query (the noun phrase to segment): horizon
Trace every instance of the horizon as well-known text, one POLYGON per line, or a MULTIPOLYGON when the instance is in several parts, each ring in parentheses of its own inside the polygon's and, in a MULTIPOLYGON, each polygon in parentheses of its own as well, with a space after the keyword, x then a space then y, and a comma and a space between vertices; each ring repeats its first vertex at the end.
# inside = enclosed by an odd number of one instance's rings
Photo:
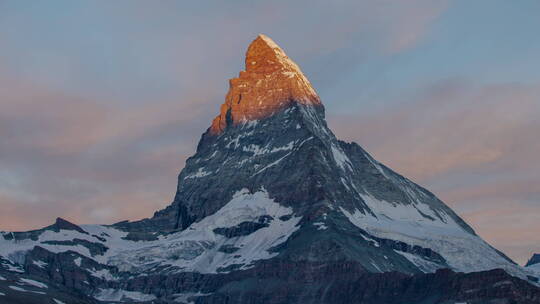
POLYGON ((296 3, 247 4, 179 4, 172 2, 149 3, 138 1, 75 3, 61 0, 53 4, 6 1, 0 3, 0 37, 6 44, 0 51, 0 131, 3 139, 0 143, 0 230, 8 231, 37 229, 53 223, 57 216, 79 224, 105 224, 148 217, 172 202, 179 173, 186 158, 193 154, 201 134, 209 127, 226 97, 228 81, 244 69, 244 55, 248 45, 260 32, 270 37, 297 63, 315 88, 325 107, 328 124, 339 139, 356 142, 380 162, 431 191, 471 225, 481 237, 522 265, 540 248, 540 184, 537 135, 540 131, 540 41, 533 38, 540 23, 534 13, 540 6, 536 1, 525 1, 519 6, 500 1, 479 1, 472 4, 462 1, 415 1, 408 5, 388 6, 372 2, 328 4, 313 2, 308 9, 296 3), (344 14, 342 21, 320 22, 328 11, 344 14), (475 17, 483 13, 481 22, 475 17))

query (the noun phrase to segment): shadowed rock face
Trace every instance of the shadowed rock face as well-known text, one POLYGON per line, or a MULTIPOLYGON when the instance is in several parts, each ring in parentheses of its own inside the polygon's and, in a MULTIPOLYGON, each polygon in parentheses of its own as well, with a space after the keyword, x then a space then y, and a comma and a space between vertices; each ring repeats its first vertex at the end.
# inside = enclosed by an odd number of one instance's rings
MULTIPOLYGON (((172 274, 151 274, 146 276, 132 277, 126 276, 121 280, 107 282, 96 278, 72 264, 72 253, 53 255, 40 249, 31 253, 31 260, 43 260, 61 271, 46 271, 42 269, 29 267, 26 274, 16 276, 0 271, 0 275, 8 280, 0 281, 0 291, 9 294, 8 298, 0 298, 0 303, 48 303, 47 298, 68 299, 67 303, 100 303, 86 296, 100 289, 140 291, 158 296, 158 299, 143 303, 207 303, 218 304, 233 303, 237 304, 260 303, 285 304, 293 303, 340 304, 356 303, 373 304, 401 304, 405 303, 442 304, 468 303, 475 304, 535 304, 540 302, 540 289, 501 270, 495 270, 466 274, 453 272, 449 270, 440 270, 434 273, 410 275, 394 272, 376 274, 367 272, 358 263, 341 261, 323 263, 319 262, 297 262, 279 259, 260 262, 252 269, 221 274, 180 273, 172 274), (8 286, 15 285, 21 277, 32 278, 48 285, 45 295, 10 290, 8 286), (184 302, 178 300, 182 294, 185 298, 184 302)), ((101 267, 88 260, 83 260, 87 267, 101 267)), ((43 289, 24 287, 28 290, 43 292, 43 289)), ((122 302, 132 303, 139 302, 126 299, 122 302)))
POLYGON ((68 221, 61 218, 57 218, 55 223, 44 228, 30 231, 22 232, 11 232, 3 235, 3 239, 10 240, 12 239, 17 240, 22 240, 30 238, 30 239, 37 240, 39 236, 43 233, 47 231, 53 231, 58 232, 61 230, 70 230, 79 232, 85 234, 89 234, 78 226, 68 221))
POLYGON ((534 254, 529 260, 525 266, 528 267, 526 266, 531 266, 536 264, 540 264, 540 254, 534 254))
POLYGON ((396 272, 376 274, 362 272, 354 263, 329 263, 322 265, 314 263, 300 263, 294 264, 273 262, 260 267, 257 271, 247 278, 232 281, 220 287, 218 292, 200 296, 193 297, 194 303, 272 303, 276 304, 287 303, 318 303, 341 304, 355 303, 372 304, 395 304, 412 303, 433 304, 440 303, 449 304, 460 303, 483 304, 508 304, 512 303, 529 304, 538 303, 540 296, 538 288, 509 275, 501 270, 467 274, 457 273, 447 270, 440 270, 435 273, 410 276, 396 272))

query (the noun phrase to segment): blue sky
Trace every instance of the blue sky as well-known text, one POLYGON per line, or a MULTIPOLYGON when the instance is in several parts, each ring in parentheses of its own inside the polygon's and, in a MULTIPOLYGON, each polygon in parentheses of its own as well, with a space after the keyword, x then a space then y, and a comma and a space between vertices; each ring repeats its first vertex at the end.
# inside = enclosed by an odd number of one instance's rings
POLYGON ((540 41, 538 37, 540 1, 440 1, 436 0, 388 1, 196 1, 0 1, 0 160, 0 229, 28 229, 43 226, 60 216, 82 223, 109 223, 119 220, 146 217, 169 203, 174 193, 176 176, 221 105, 228 87, 227 81, 243 69, 243 57, 248 44, 261 32, 270 36, 301 66, 326 105, 328 122, 340 138, 357 141, 379 160, 435 192, 470 223, 483 237, 521 263, 534 251, 540 252, 540 209, 540 146, 536 139, 540 129, 540 41))

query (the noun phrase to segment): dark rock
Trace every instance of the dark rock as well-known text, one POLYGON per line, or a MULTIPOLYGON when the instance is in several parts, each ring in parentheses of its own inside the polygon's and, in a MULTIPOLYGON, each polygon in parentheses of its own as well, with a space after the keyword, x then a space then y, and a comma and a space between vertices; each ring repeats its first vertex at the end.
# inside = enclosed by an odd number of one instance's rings
POLYGON ((160 236, 156 233, 146 232, 140 232, 132 231, 127 234, 123 239, 127 240, 136 241, 151 241, 158 240, 158 236, 160 236))
POLYGON ((58 232, 61 230, 70 230, 77 231, 81 233, 87 234, 89 233, 85 231, 80 227, 70 222, 59 217, 58 217, 53 225, 46 227, 46 229, 49 229, 58 232))
POLYGON ((387 239, 377 238, 378 237, 368 236, 375 240, 380 244, 387 246, 395 250, 407 253, 411 253, 421 257, 428 261, 436 263, 440 265, 447 265, 446 260, 440 255, 436 252, 428 248, 424 248, 420 246, 414 245, 410 245, 404 242, 387 239))
POLYGON ((85 294, 91 294, 94 289, 98 286, 102 286, 106 283, 105 279, 92 275, 93 272, 104 270, 114 276, 119 274, 118 270, 114 267, 101 264, 93 260, 72 251, 57 253, 51 252, 41 247, 37 246, 27 253, 24 264, 24 268, 27 274, 42 278, 54 284, 58 284, 85 294), (77 258, 81 260, 81 267, 74 262, 77 258), (45 263, 45 267, 39 267, 36 262, 41 262, 45 263))
POLYGON ((57 245, 73 246, 80 245, 85 247, 88 248, 92 256, 101 255, 103 255, 108 249, 109 248, 100 243, 87 241, 87 240, 75 238, 76 239, 70 240, 59 241, 55 240, 45 241, 41 242, 42 244, 57 245))
POLYGON ((273 219, 268 216, 263 216, 259 218, 257 222, 243 222, 237 225, 232 227, 222 228, 216 228, 212 231, 217 234, 223 235, 229 238, 248 235, 262 228, 270 226, 268 223, 273 219))
POLYGON ((101 241, 101 242, 105 242, 107 240, 104 238, 93 234, 92 237, 93 237, 101 241))
POLYGON ((54 224, 53 224, 41 229, 24 232, 11 232, 3 234, 4 240, 20 240, 29 239, 37 241, 40 235, 45 231, 49 230, 57 232, 61 230, 71 230, 86 234, 89 234, 78 226, 65 220, 61 218, 57 218, 54 224))
POLYGON ((525 266, 529 266, 540 263, 540 254, 534 254, 528 261, 525 266))
POLYGON ((239 250, 241 248, 236 247, 232 245, 223 245, 217 250, 220 252, 229 253, 233 253, 239 250))

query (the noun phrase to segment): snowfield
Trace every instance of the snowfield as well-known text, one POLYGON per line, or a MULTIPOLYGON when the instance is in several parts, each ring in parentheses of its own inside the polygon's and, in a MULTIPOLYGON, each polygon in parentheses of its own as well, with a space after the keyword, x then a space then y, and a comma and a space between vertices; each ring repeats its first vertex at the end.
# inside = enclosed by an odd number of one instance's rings
MULTIPOLYGON (((297 225, 301 218, 292 216, 292 209, 284 207, 270 199, 265 189, 251 194, 246 188, 235 194, 230 202, 215 213, 193 224, 183 231, 160 237, 154 241, 133 241, 124 239, 128 233, 111 227, 96 225, 80 225, 87 234, 72 230, 46 231, 41 234, 36 241, 30 239, 18 240, 6 240, 0 237, 0 255, 16 263, 21 263, 26 252, 38 245, 54 253, 72 251, 103 264, 117 266, 120 270, 138 273, 149 271, 157 267, 167 266, 173 271, 193 271, 203 273, 227 272, 224 268, 235 264, 242 269, 248 269, 256 260, 273 258, 277 254, 268 250, 284 242, 299 228, 297 225), (268 225, 249 234, 230 238, 214 232, 215 228, 230 228, 245 222, 256 222, 262 217, 271 217, 268 225), (54 245, 42 243, 49 241, 68 241, 79 239, 102 244, 109 249, 103 254, 92 256, 88 248, 82 245, 54 245), (224 247, 233 248, 234 252, 219 250, 224 247)), ((91 275, 107 280, 117 279, 106 269, 87 269, 91 275)), ((76 265, 81 266, 81 257, 73 259, 76 265)), ((9 265, 13 270, 22 271, 13 266, 9 265)))
POLYGON ((193 224, 184 231, 165 237, 158 241, 150 242, 145 242, 145 245, 133 250, 126 250, 114 256, 109 259, 110 264, 117 266, 122 270, 137 271, 146 271, 151 267, 167 265, 175 267, 184 271, 194 271, 202 273, 216 273, 219 269, 232 265, 242 265, 241 269, 249 268, 253 261, 271 258, 278 254, 269 252, 268 250, 286 241, 292 233, 298 229, 297 225, 301 217, 291 217, 285 221, 279 218, 292 214, 292 209, 284 207, 275 202, 268 197, 268 193, 264 190, 252 194, 245 189, 236 193, 230 202, 215 213, 193 224), (214 233, 213 229, 232 227, 244 222, 254 222, 262 216, 270 216, 274 219, 269 222, 269 226, 260 229, 248 235, 230 238, 214 233), (233 253, 227 253, 218 250, 224 246, 238 249, 233 253))
MULTIPOLYGON (((375 215, 364 213, 358 210, 352 213, 342 208, 341 212, 356 226, 376 237, 404 242, 408 244, 429 248, 441 255, 453 270, 461 272, 473 272, 501 268, 512 274, 524 278, 524 273, 522 268, 509 262, 497 253, 492 247, 479 237, 466 231, 449 216, 440 211, 436 214, 429 206, 418 202, 413 207, 406 205, 378 200, 371 195, 360 194, 362 198, 369 208, 375 215), (433 220, 425 217, 424 215, 430 216, 433 220)), ((437 269, 436 264, 432 263, 412 254, 398 252, 421 269, 427 272, 431 272, 437 269)))
POLYGON ((155 300, 156 298, 154 295, 146 294, 140 292, 130 291, 115 289, 99 289, 94 296, 94 298, 100 301, 109 301, 122 302, 126 301, 133 302, 143 302, 155 300))

